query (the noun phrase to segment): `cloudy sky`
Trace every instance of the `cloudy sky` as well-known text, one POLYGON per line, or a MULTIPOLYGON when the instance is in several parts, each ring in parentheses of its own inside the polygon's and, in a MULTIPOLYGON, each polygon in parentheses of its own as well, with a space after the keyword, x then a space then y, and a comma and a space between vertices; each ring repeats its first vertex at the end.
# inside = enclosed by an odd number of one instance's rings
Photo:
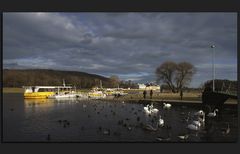
POLYGON ((209 45, 213 44, 217 47, 215 49, 216 57, 215 63, 216 69, 216 78, 235 80, 237 79, 237 13, 3 13, 3 68, 47 68, 51 69, 80 71, 102 75, 108 77, 112 75, 117 75, 123 80, 131 80, 138 82, 154 81, 156 78, 154 73, 157 66, 166 61, 172 61, 179 62, 186 61, 192 63, 197 68, 197 72, 194 76, 191 85, 193 87, 197 87, 205 81, 211 79, 212 61, 212 50, 209 45))

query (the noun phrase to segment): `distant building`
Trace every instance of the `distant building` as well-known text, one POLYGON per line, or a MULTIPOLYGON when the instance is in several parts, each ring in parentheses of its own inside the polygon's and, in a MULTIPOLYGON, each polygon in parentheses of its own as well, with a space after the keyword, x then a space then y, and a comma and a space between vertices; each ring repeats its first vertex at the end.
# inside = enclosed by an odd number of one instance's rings
POLYGON ((144 89, 149 90, 160 90, 160 86, 158 85, 155 85, 151 86, 146 86, 146 88, 144 89))
POLYGON ((138 89, 145 89, 146 87, 146 85, 144 84, 138 84, 138 89))
POLYGON ((160 90, 160 86, 156 84, 151 84, 153 83, 149 84, 148 83, 146 84, 138 84, 138 89, 152 90, 160 90))

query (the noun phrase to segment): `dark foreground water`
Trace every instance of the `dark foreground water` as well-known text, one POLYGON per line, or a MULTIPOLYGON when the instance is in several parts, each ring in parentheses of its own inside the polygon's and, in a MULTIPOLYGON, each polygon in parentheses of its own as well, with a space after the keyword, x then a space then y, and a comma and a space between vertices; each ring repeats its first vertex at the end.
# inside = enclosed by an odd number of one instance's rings
POLYGON ((156 125, 156 120, 154 119, 154 115, 150 116, 144 113, 143 108, 146 104, 135 103, 131 102, 113 101, 89 100, 54 100, 44 99, 40 100, 28 99, 24 100, 22 94, 3 94, 3 141, 8 142, 237 142, 238 132, 237 106, 230 105, 226 107, 219 118, 208 118, 205 126, 198 131, 191 131, 185 127, 196 118, 193 114, 202 108, 196 104, 187 104, 177 105, 173 104, 172 108, 168 110, 164 109, 162 103, 154 103, 154 106, 160 110, 157 116, 161 115, 165 122, 165 126, 160 128, 156 131, 150 131, 145 129, 145 125, 149 124, 155 127, 156 125), (228 125, 229 123, 230 131, 228 134, 223 134, 228 125), (182 140, 177 136, 188 135, 188 139, 182 140))

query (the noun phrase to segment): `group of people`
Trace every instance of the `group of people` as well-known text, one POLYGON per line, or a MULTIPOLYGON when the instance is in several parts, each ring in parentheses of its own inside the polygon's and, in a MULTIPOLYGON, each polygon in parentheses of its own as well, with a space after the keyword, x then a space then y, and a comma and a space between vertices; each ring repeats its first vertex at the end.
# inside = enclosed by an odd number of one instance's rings
MULTIPOLYGON (((143 92, 143 98, 146 99, 147 91, 145 89, 143 92)), ((150 90, 150 99, 152 99, 153 94, 153 90, 150 90)), ((181 89, 180 93, 181 101, 183 97, 183 93, 181 89)))
MULTIPOLYGON (((143 98, 146 99, 147 91, 145 89, 143 92, 143 98)), ((150 90, 150 99, 152 99, 153 94, 153 90, 150 90)))

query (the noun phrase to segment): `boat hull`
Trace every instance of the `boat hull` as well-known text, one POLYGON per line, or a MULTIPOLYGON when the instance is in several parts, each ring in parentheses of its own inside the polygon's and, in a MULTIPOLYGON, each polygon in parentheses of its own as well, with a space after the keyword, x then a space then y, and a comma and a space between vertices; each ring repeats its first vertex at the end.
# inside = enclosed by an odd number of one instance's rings
POLYGON ((42 98, 40 99, 44 98, 48 98, 47 97, 54 94, 54 92, 33 92, 29 93, 24 93, 24 98, 27 99, 37 99, 42 98))

